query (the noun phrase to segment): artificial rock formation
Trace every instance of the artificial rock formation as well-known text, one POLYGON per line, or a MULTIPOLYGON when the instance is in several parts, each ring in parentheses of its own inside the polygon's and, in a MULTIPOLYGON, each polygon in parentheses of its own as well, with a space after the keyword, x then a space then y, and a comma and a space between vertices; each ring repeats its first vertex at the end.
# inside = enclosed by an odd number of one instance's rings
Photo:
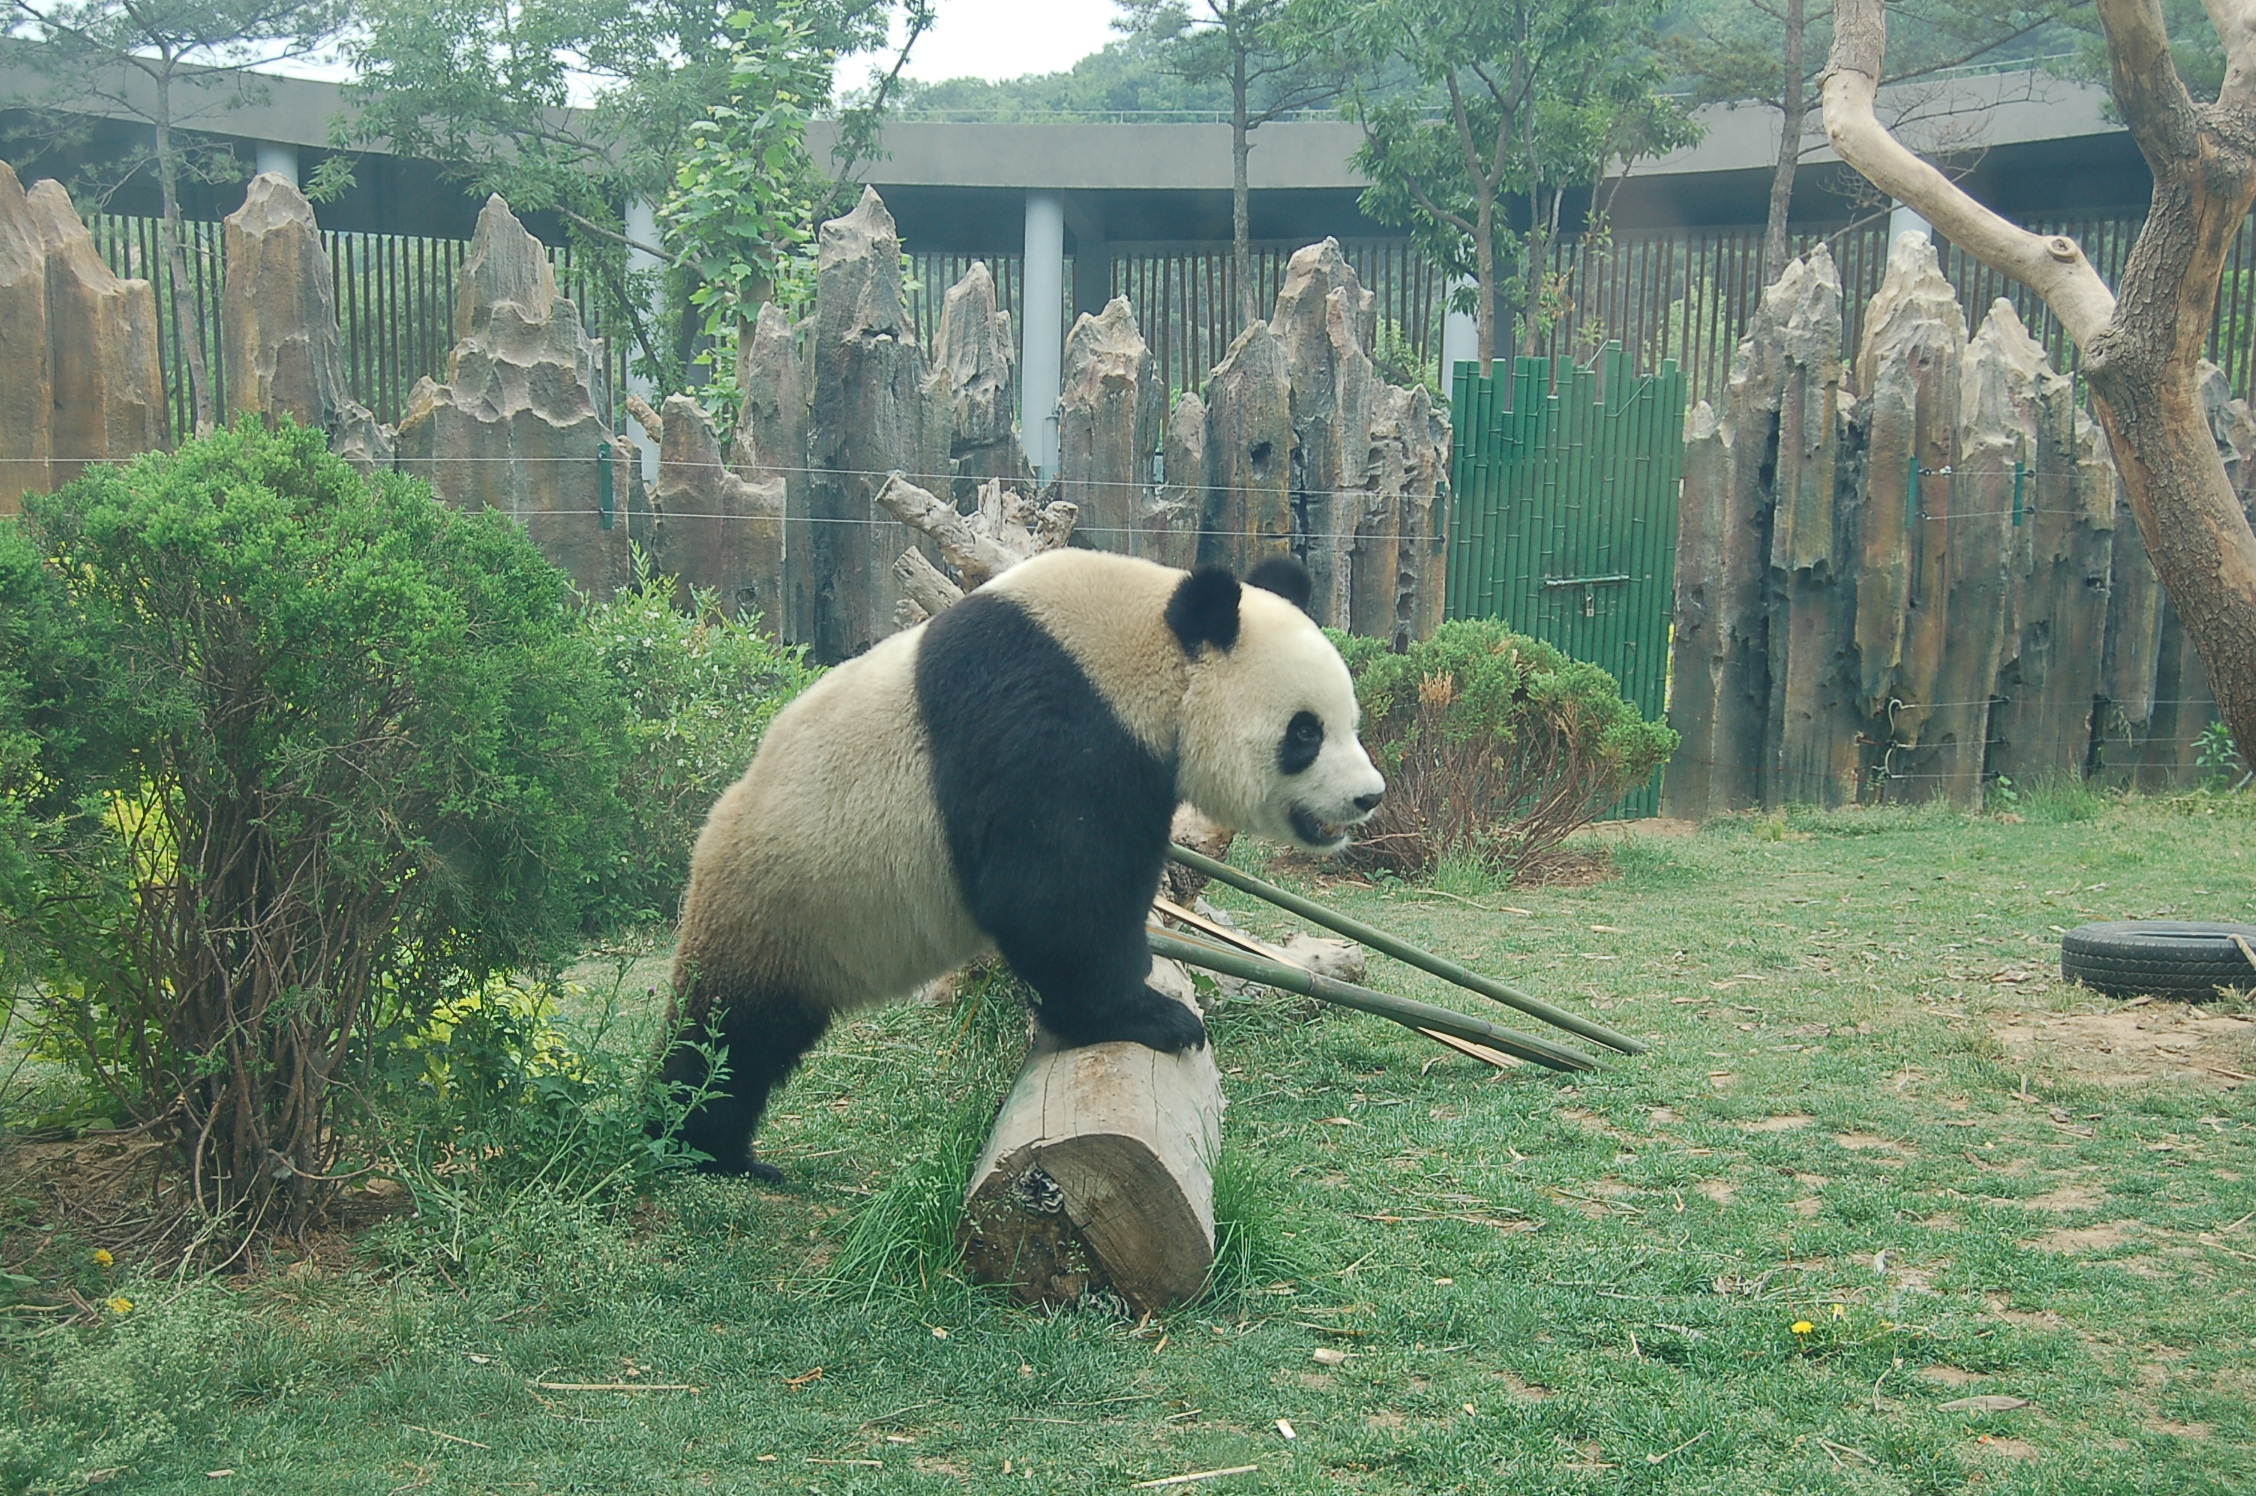
POLYGON ((725 465, 718 434, 711 416, 690 396, 668 396, 660 416, 662 431, 657 491, 654 560, 659 569, 676 577, 693 592, 710 592, 728 615, 748 620, 756 615, 763 631, 776 636, 782 614, 786 488, 783 478, 768 473, 749 477, 725 465))
POLYGON ((771 601, 762 608, 768 623, 784 638, 801 642, 813 638, 814 589, 809 563, 814 550, 809 522, 807 454, 810 385, 801 351, 805 324, 795 325, 778 306, 763 303, 752 326, 741 329, 736 370, 740 402, 729 458, 733 471, 748 484, 763 485, 780 497, 784 529, 775 554, 779 572, 764 585, 771 601))
MULTIPOLYGON (((1349 620, 1352 564, 1349 553, 1362 527, 1363 486, 1370 449, 1374 398, 1379 387, 1368 352, 1376 329, 1376 295, 1364 288, 1334 238, 1298 250, 1290 259, 1269 326, 1283 351, 1293 432, 1290 465, 1295 544, 1309 568, 1313 582, 1311 610, 1319 623, 1346 628, 1349 620)), ((1374 567, 1391 573, 1390 557, 1378 557, 1374 567)))
POLYGON ((243 205, 224 220, 226 273, 221 310, 221 334, 229 414, 254 413, 271 420, 284 415, 329 433, 332 449, 366 473, 393 466, 394 435, 348 395, 345 383, 333 273, 310 202, 286 178, 264 172, 251 180, 243 205))
POLYGON ((1373 387, 1362 486, 1345 497, 1343 523, 1351 519, 1355 528, 1348 542, 1348 630, 1389 640, 1397 650, 1431 636, 1444 618, 1450 423, 1423 387, 1406 389, 1380 384, 1373 387))
POLYGON ((944 295, 927 391, 946 414, 948 453, 957 477, 957 501, 962 504, 990 477, 1030 486, 1033 477, 1016 430, 1012 371, 1015 358, 1012 319, 999 309, 995 281, 985 261, 976 261, 962 279, 944 295))
POLYGON ((1133 538, 1145 519, 1153 453, 1159 448, 1165 391, 1159 382, 1157 366, 1126 297, 1114 297, 1099 315, 1078 317, 1066 341, 1061 374, 1059 495, 1079 508, 1081 532, 1097 547, 1118 551, 1134 550, 1133 538))
POLYGON ((631 579, 631 539, 650 538, 634 446, 608 429, 609 393, 599 344, 588 338, 577 307, 560 293, 545 251, 495 195, 485 205, 458 280, 455 334, 444 383, 425 377, 411 390, 397 436, 398 467, 425 478, 445 501, 465 510, 498 509, 522 522, 537 545, 589 595, 604 598, 631 579))
POLYGON ((1160 482, 1151 489, 1131 543, 1130 552, 1162 564, 1187 569, 1198 563, 1199 529, 1205 511, 1207 419, 1206 404, 1196 392, 1186 392, 1176 401, 1164 422, 1160 482))
MULTIPOLYGON (((2008 301, 1994 303, 1973 337, 1925 239, 1898 240, 1857 361, 1856 396, 1839 387, 1839 287, 1819 258, 1795 263, 1769 291, 1736 360, 1726 409, 1696 408, 1686 424, 1671 722, 1686 738, 1665 780, 1667 811, 1692 816, 1734 808, 1871 799, 1980 802, 1988 784, 2088 772, 2157 788, 2186 781, 2193 737, 2212 713, 2203 676, 2170 612, 2118 487, 2104 441, 2008 301)), ((2217 378, 2206 392, 2213 433, 2236 476, 2256 457, 2256 418, 2217 378)))
POLYGON ((1206 390, 1206 465, 1208 489, 1197 559, 1242 568, 1266 555, 1289 553, 1292 544, 1291 453, 1293 438, 1290 382, 1282 347, 1262 321, 1243 329, 1211 376, 1206 390))
POLYGON ((165 427, 155 296, 149 281, 120 279, 105 265, 63 187, 45 180, 24 191, 13 172, 0 162, 0 515, 17 510, 22 493, 49 490, 74 478, 91 464, 122 459, 163 446, 165 427))
POLYGON ((812 354, 814 391, 809 494, 812 642, 816 658, 830 663, 853 656, 894 630, 892 560, 917 536, 893 522, 874 501, 888 474, 897 469, 926 484, 948 477, 948 421, 927 392, 925 362, 902 298, 900 244, 893 220, 874 191, 867 188, 853 212, 820 226, 812 354))

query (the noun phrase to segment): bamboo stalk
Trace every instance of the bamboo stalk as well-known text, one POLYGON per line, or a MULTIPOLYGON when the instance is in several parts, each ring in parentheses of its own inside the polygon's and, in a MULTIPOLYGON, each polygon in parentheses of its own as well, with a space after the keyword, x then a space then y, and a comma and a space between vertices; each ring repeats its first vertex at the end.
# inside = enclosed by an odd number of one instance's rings
POLYGON ((1156 930, 1147 930, 1147 942, 1154 953, 1187 964, 1298 993, 1318 1000, 1383 1017, 1414 1029, 1452 1035, 1558 1071, 1589 1071, 1599 1069, 1599 1062, 1580 1051, 1441 1007, 1387 994, 1354 984, 1156 930))
POLYGON ((1336 912, 1190 849, 1170 844, 1170 855, 1174 860, 1450 982, 1626 1054, 1645 1054, 1649 1046, 1596 1022, 1551 1005, 1516 988, 1480 974, 1362 922, 1336 912))

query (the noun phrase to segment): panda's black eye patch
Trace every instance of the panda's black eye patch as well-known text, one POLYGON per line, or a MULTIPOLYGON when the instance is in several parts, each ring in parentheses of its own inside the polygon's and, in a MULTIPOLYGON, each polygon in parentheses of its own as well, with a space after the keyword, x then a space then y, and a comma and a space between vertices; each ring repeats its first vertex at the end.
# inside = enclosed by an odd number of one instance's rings
POLYGON ((1322 722, 1312 711, 1303 710, 1293 715, 1278 746, 1278 766, 1283 775, 1295 775, 1305 771, 1314 763, 1323 746, 1325 734, 1322 722))

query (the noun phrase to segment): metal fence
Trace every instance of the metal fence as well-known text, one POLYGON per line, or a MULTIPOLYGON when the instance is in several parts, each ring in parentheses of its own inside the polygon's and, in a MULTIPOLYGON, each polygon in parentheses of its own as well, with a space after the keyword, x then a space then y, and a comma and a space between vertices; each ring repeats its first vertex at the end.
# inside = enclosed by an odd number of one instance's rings
MULTIPOLYGON (((334 275, 348 392, 386 424, 397 423, 413 384, 423 376, 442 378, 454 339, 454 298, 467 240, 322 231, 334 275)), ((193 426, 186 353, 178 312, 182 302, 193 308, 218 411, 225 411, 227 380, 220 326, 220 306, 225 274, 224 228, 216 222, 183 223, 187 277, 185 297, 177 298, 171 268, 159 249, 158 219, 97 213, 86 220, 98 251, 115 274, 149 280, 155 285, 169 434, 174 440, 193 426)), ((590 336, 603 338, 611 390, 624 391, 628 341, 603 326, 587 270, 566 246, 548 248, 561 290, 579 309, 590 336)))
MULTIPOLYGON (((1554 267, 1564 274, 1565 312, 1535 349, 1558 370, 1589 361, 1603 344, 1618 341, 1638 368, 1673 360, 1683 372, 1690 401, 1719 398, 1736 344, 1761 294, 1761 230, 1689 231, 1560 247, 1554 267)), ((337 288, 350 392, 386 422, 396 422, 418 377, 441 376, 452 344, 455 283, 468 244, 459 240, 324 231, 337 288)), ((1170 390, 1198 389, 1240 330, 1232 256, 1226 247, 1115 245, 1110 292, 1128 297, 1170 390)), ((1420 376, 1439 392, 1453 387, 1440 365, 1447 281, 1407 238, 1343 239, 1341 248, 1378 300, 1380 360, 1395 381, 1420 376)), ((187 380, 169 269, 160 259, 155 219, 96 214, 88 220, 98 248, 115 271, 156 282, 169 413, 174 432, 188 428, 187 380)), ((2210 352, 2239 392, 2256 387, 2256 220, 2243 226, 2228 260, 2210 352)), ((2038 297, 1940 240, 1942 270, 1958 289, 1972 326, 1998 296, 2006 297, 2062 370, 2076 367, 2076 352, 2038 297)), ((935 337, 945 292, 981 257, 990 265, 1002 309, 1017 314, 1023 286, 1022 257, 914 253, 907 289, 910 316, 928 348, 935 337)), ((1797 253, 1825 241, 1842 276, 1847 348, 1853 351, 1887 263, 1888 226, 1877 221, 1798 241, 1797 253)), ((200 317, 207 364, 223 406, 226 385, 217 314, 224 275, 224 234, 219 223, 187 223, 188 300, 200 317)), ((550 247, 560 284, 606 349, 613 391, 625 390, 629 338, 605 324, 586 269, 567 247, 550 247)), ((2041 220, 2031 228, 2075 236, 2103 277, 2118 279, 2140 218, 2041 220)), ((1254 247, 1255 305, 1267 313, 1296 244, 1272 241, 1254 247)), ((1066 324, 1072 321, 1070 265, 1064 279, 1066 324)))

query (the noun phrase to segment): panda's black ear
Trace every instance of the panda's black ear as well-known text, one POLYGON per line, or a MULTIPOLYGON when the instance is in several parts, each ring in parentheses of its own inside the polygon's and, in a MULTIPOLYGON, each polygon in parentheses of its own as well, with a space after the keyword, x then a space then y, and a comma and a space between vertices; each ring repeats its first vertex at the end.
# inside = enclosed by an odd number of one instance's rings
POLYGON ((1179 583, 1166 606, 1165 619, 1187 655, 1195 656, 1202 646, 1211 645, 1227 652, 1234 644, 1239 634, 1240 583, 1225 567, 1202 564, 1179 583))
POLYGON ((1313 590, 1312 578, 1304 564, 1295 557, 1280 554, 1266 557, 1254 565, 1245 578, 1246 585, 1261 588, 1285 599, 1304 612, 1308 612, 1313 590))

